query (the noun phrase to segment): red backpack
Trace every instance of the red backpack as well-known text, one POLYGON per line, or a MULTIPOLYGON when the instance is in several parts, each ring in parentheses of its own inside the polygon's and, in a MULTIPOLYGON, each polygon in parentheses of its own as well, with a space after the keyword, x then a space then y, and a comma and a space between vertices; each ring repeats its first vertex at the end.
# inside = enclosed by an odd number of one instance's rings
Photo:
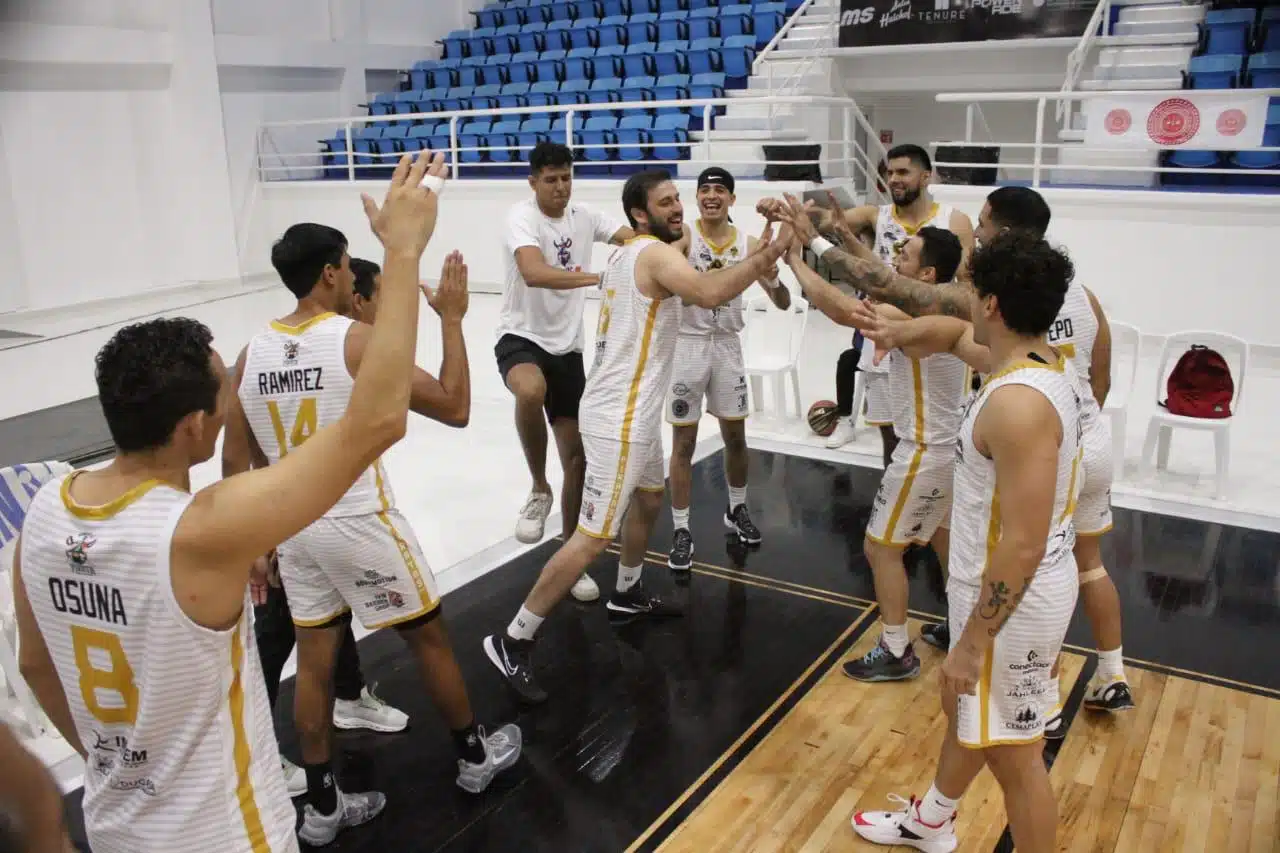
POLYGON ((1172 414, 1189 417, 1212 419, 1223 419, 1231 416, 1231 404, 1234 394, 1234 384, 1228 363, 1219 352, 1201 345, 1194 345, 1178 359, 1167 381, 1167 400, 1160 404, 1172 414))

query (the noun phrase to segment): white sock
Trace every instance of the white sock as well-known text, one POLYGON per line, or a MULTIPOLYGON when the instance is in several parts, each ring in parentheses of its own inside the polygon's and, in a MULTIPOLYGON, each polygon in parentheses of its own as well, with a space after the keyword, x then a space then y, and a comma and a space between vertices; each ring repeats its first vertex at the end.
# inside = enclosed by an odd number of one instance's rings
POLYGON ((509 637, 516 640, 529 641, 533 640, 544 619, 522 606, 506 631, 509 637))
POLYGON ((739 506, 745 504, 747 488, 744 486, 740 488, 729 486, 728 489, 730 513, 739 506))
POLYGON ((616 586, 617 592, 626 592, 636 585, 640 580, 643 566, 627 567, 619 564, 616 586))
POLYGON ((909 643, 909 639, 907 625, 891 626, 885 623, 882 627, 882 638, 891 653, 896 657, 902 657, 909 643))
POLYGON ((683 509, 678 509, 673 504, 672 509, 673 524, 675 529, 683 529, 688 530, 689 526, 690 509, 687 507, 683 509))
POLYGON ((940 829, 955 813, 959 801, 942 796, 934 783, 926 795, 917 804, 917 819, 930 828, 940 829))
POLYGON ((1096 678, 1103 683, 1125 679, 1123 663, 1122 647, 1118 647, 1113 650, 1098 652, 1098 666, 1096 672, 1096 678))

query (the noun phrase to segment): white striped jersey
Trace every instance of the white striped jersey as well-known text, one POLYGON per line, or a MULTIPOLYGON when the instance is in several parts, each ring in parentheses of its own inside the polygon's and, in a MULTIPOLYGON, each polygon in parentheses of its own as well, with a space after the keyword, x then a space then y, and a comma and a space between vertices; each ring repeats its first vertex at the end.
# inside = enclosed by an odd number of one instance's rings
MULTIPOLYGON (((731 267, 745 259, 749 251, 747 234, 734 226, 730 239, 723 243, 714 243, 706 237, 699 218, 691 230, 688 254, 691 265, 700 272, 704 272, 731 267)), ((713 308, 708 308, 687 304, 683 304, 680 333, 685 335, 738 334, 745 328, 745 320, 743 306, 743 298, 740 293, 727 304, 713 308)))
POLYGON ((1047 337, 1048 342, 1064 354, 1071 363, 1082 385, 1083 416, 1088 427, 1099 415, 1100 411, 1089 384, 1093 351, 1099 329, 1099 324, 1085 287, 1077 282, 1071 282, 1065 295, 1063 304, 1047 337))
POLYGON ((635 443, 654 441, 661 438, 663 408, 669 385, 681 315, 681 301, 677 296, 654 301, 641 293, 636 285, 635 268, 640 255, 657 240, 643 234, 613 252, 602 278, 602 298, 596 335, 594 360, 579 406, 580 433, 635 443))
POLYGON ((76 473, 53 480, 35 496, 26 519, 21 544, 21 570, 26 593, 66 694, 79 738, 87 752, 83 807, 88 839, 95 853, 144 853, 181 850, 185 853, 279 853, 296 851, 295 813, 285 787, 250 617, 246 614, 229 630, 214 631, 195 624, 181 611, 171 583, 170 556, 173 533, 192 496, 156 481, 145 482, 105 506, 76 505, 69 492, 76 473))
POLYGON ((950 354, 935 354, 922 359, 910 358, 898 349, 889 354, 889 388, 895 434, 901 439, 928 446, 951 444, 956 440, 961 420, 968 368, 964 362, 950 354))
POLYGON ((983 407, 994 391, 1007 385, 1020 384, 1035 388, 1051 402, 1058 414, 1062 427, 1062 439, 1059 450, 1054 504, 1047 547, 1039 568, 1054 566, 1074 545, 1075 536, 1072 518, 1083 479, 1081 471, 1081 401, 1078 381, 1068 361, 1060 354, 1057 363, 1048 366, 1031 360, 1021 361, 990 375, 965 411, 958 441, 952 510, 950 576, 967 584, 978 584, 1001 535, 1001 510, 993 461, 980 453, 973 442, 974 425, 983 407))
MULTIPOLYGON (((909 226, 900 221, 892 204, 880 206, 877 213, 873 250, 884 263, 892 265, 906 242, 922 228, 928 226, 937 227, 949 230, 953 207, 935 202, 925 220, 916 226, 909 226)), ((879 366, 873 363, 874 343, 864 340, 859 362, 858 369, 870 373, 886 373, 888 368, 884 360, 879 366)))
MULTIPOLYGON (((268 329, 253 337, 249 343, 243 376, 239 377, 238 394, 253 434, 269 462, 273 465, 323 427, 336 423, 347 410, 354 382, 346 364, 345 347, 347 334, 354 320, 327 312, 294 327, 272 320, 268 329)), ((389 510, 395 506, 394 494, 380 459, 363 472, 350 489, 325 516, 342 517, 389 510)))

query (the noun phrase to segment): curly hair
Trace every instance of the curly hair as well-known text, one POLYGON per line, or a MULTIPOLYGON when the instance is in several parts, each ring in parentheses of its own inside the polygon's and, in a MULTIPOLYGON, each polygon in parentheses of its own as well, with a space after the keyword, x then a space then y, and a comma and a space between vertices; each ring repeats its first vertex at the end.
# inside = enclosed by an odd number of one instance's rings
POLYGON ((1029 337, 1044 335, 1048 332, 1062 306, 1068 287, 1074 276, 1073 264, 1065 252, 1051 245, 1041 237, 1023 229, 1003 233, 973 253, 970 262, 972 280, 977 293, 983 297, 994 295, 1005 326, 1017 334, 1029 337))
POLYGON ((212 332, 203 324, 190 318, 162 318, 121 328, 99 351, 95 360, 95 375, 100 403, 112 438, 119 450, 126 453, 157 449, 168 444, 179 422, 195 411, 216 412, 221 379, 213 367, 212 332))

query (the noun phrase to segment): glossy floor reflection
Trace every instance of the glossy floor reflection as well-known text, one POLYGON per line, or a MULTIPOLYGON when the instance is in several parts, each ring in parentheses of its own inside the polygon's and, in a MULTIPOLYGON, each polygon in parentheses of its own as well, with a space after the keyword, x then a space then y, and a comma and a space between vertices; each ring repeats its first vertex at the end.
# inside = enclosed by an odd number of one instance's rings
MULTIPOLYGON (((388 793, 387 811, 373 823, 340 836, 334 851, 535 851, 589 853, 655 849, 875 624, 872 578, 860 544, 880 474, 876 470, 753 451, 749 504, 765 543, 750 551, 726 539, 722 523, 725 488, 719 453, 695 466, 692 520, 697 562, 687 585, 677 587, 664 562, 672 528, 666 511, 654 535, 646 582, 688 599, 686 619, 611 628, 602 605, 563 604, 542 629, 535 661, 551 701, 534 710, 520 710, 483 655, 479 640, 507 623, 557 542, 547 543, 445 597, 445 616, 480 719, 487 722, 517 720, 525 735, 525 759, 481 797, 469 797, 454 786, 453 750, 446 730, 429 705, 395 632, 381 631, 359 642, 364 672, 378 694, 412 715, 411 729, 400 735, 338 734, 339 777, 349 791, 372 786, 388 793)), ((1165 672, 1280 696, 1280 668, 1269 648, 1280 621, 1280 535, 1117 510, 1117 523, 1104 552, 1124 602, 1126 654, 1165 672)), ((945 613, 942 575, 929 552, 922 552, 912 566, 912 609, 925 618, 945 613)), ((282 750, 297 759, 291 719, 292 686, 285 684, 277 711, 282 750)), ((610 553, 590 570, 604 589, 614 584, 617 559, 610 553)), ((1078 612, 1068 642, 1091 647, 1087 624, 1078 612)))

